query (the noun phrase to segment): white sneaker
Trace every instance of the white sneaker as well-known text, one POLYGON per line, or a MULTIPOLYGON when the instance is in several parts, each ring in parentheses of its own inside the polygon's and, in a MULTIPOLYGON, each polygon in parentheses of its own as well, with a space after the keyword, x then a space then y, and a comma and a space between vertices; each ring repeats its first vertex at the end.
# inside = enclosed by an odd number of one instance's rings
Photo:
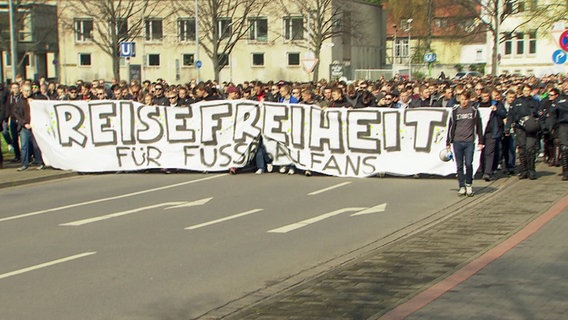
POLYGON ((284 166, 280 167, 279 171, 281 174, 285 174, 286 172, 286 168, 287 167, 284 166))
POLYGON ((473 197, 474 193, 471 185, 466 185, 466 195, 471 197, 472 195, 473 197))
POLYGON ((263 173, 265 171, 263 169, 258 169, 255 173, 255 174, 259 175, 263 173))
POLYGON ((273 165, 271 164, 267 164, 267 172, 271 173, 273 170, 273 165))
POLYGON ((290 168, 288 172, 288 175, 294 175, 295 174, 295 170, 292 168, 290 168))
POLYGON ((307 170, 303 173, 306 174, 304 175, 308 177, 312 175, 311 171, 307 170))
POLYGON ((466 194, 466 188, 464 187, 460 187, 458 191, 458 195, 461 196, 465 196, 466 194))

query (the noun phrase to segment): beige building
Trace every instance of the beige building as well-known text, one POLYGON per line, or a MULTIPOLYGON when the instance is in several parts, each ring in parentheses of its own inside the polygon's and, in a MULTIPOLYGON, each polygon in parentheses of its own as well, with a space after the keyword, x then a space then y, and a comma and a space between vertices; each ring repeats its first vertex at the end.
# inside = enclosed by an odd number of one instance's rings
MULTIPOLYGON (((119 60, 120 79, 154 80, 160 77, 170 83, 184 83, 195 79, 206 80, 215 78, 214 65, 206 50, 211 48, 212 41, 205 38, 215 31, 222 39, 219 43, 221 47, 234 42, 234 47, 230 53, 219 55, 219 63, 226 64, 219 73, 219 81, 276 80, 305 81, 312 80, 313 75, 308 72, 317 58, 319 69, 318 78, 344 77, 351 78, 351 71, 360 68, 382 68, 385 59, 384 44, 384 16, 381 7, 356 0, 309 0, 314 3, 306 5, 306 1, 298 0, 284 1, 286 7, 280 7, 273 1, 264 7, 260 6, 249 10, 246 15, 242 12, 220 14, 214 29, 204 23, 209 8, 199 7, 199 45, 196 41, 195 1, 151 1, 143 8, 133 8, 133 15, 116 17, 116 35, 126 40, 116 42, 128 42, 135 45, 123 45, 122 55, 135 51, 135 56, 129 58, 123 57, 119 60), (327 21, 333 33, 324 35, 319 56, 315 56, 312 43, 318 38, 317 21, 327 21), (328 8, 319 16, 314 2, 329 3, 328 8), (238 41, 230 40, 237 36, 239 30, 245 32, 238 41), (201 63, 201 69, 196 66, 198 59, 201 63)), ((78 80, 114 79, 110 45, 100 45, 108 30, 110 17, 104 21, 100 19, 100 5, 110 0, 90 1, 99 6, 85 11, 76 6, 88 0, 58 0, 59 32, 59 57, 58 72, 61 83, 72 83, 78 80)), ((141 4, 145 0, 135 0, 141 4)))

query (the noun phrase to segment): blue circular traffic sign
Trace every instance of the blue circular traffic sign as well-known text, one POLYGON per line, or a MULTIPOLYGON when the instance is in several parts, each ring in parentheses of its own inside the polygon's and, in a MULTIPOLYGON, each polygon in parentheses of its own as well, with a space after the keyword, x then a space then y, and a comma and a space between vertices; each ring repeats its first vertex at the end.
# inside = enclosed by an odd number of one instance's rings
POLYGON ((566 52, 562 50, 559 49, 555 51, 554 52, 552 56, 552 57, 554 64, 564 64, 567 60, 568 56, 566 52))
POLYGON ((197 68, 201 68, 202 66, 202 62, 201 60, 197 60, 195 63, 195 64, 197 68))

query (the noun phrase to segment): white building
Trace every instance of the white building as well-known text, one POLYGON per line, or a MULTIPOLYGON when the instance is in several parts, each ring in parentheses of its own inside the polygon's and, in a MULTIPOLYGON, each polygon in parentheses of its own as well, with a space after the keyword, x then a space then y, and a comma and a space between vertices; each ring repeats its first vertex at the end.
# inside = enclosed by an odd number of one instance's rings
MULTIPOLYGON (((511 13, 503 21, 499 28, 499 32, 501 39, 498 52, 498 63, 497 74, 515 74, 540 76, 555 73, 566 73, 566 64, 555 64, 553 60, 553 53, 557 50, 561 49, 558 40, 565 28, 563 23, 551 25, 551 23, 542 24, 543 20, 550 19, 550 11, 539 19, 536 13, 547 9, 554 0, 538 0, 512 1, 502 0, 502 12, 511 13)), ((486 70, 491 70, 491 51, 492 35, 488 33, 487 42, 488 62, 486 70)))

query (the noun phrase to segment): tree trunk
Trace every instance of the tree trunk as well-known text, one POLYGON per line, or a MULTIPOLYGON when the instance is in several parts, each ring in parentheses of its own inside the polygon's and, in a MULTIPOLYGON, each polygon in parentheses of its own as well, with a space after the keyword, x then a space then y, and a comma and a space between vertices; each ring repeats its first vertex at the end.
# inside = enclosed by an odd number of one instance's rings
POLYGON ((120 81, 120 57, 117 56, 119 55, 114 55, 112 58, 112 66, 114 80, 115 78, 117 82, 120 81))
POLYGON ((321 49, 321 45, 316 48, 315 49, 314 55, 317 60, 318 58, 318 62, 315 66, 312 73, 312 81, 315 83, 317 83, 319 76, 320 58, 321 49))

